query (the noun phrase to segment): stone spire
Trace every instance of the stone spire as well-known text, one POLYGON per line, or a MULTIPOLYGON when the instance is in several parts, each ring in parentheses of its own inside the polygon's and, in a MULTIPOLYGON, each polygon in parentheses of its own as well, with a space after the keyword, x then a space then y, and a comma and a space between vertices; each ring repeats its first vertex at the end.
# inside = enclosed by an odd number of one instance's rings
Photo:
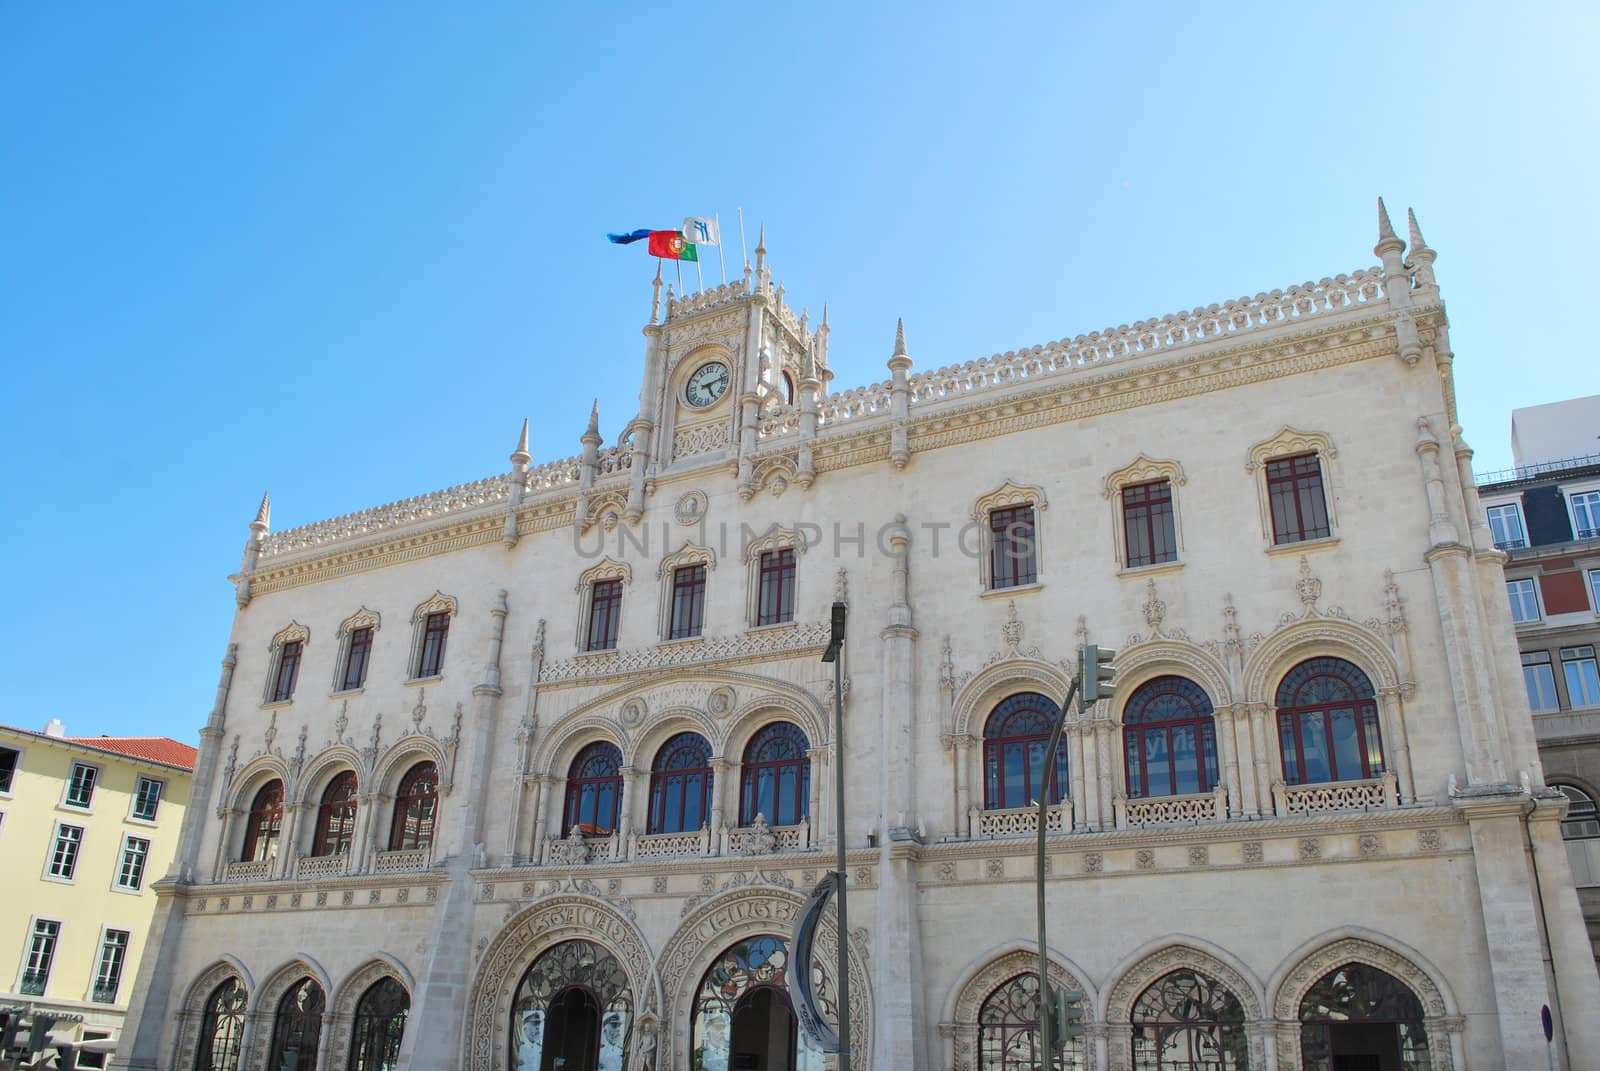
POLYGON ((1374 249, 1374 253, 1382 258, 1386 250, 1392 249, 1397 253, 1404 249, 1404 243, 1399 239, 1394 230, 1384 201, 1380 195, 1378 202, 1379 239, 1374 249))
POLYGON ((1433 269, 1436 252, 1427 246, 1419 227, 1414 210, 1407 208, 1410 245, 1410 255, 1407 263, 1413 270, 1418 288, 1430 292, 1429 297, 1438 291, 1433 269))
POLYGON ((265 491, 256 515, 249 525, 249 533, 242 556, 240 571, 236 580, 236 605, 242 611, 251 601, 251 574, 255 571, 262 545, 265 541, 270 527, 270 494, 265 491))
POLYGON ((252 532, 264 534, 269 531, 271 506, 269 492, 264 492, 255 518, 249 525, 252 532))
POLYGON ((898 318, 897 322, 896 335, 893 354, 894 357, 905 356, 907 353, 904 330, 903 318, 898 318))
POLYGON ((600 434, 599 429, 598 398, 593 403, 586 430, 579 440, 586 445, 592 440, 597 447, 603 440, 600 434))
POLYGON ((1412 279, 1402 260, 1405 244, 1395 233, 1386 207, 1381 196, 1378 200, 1379 222, 1379 239, 1373 251, 1380 258, 1383 270, 1383 283, 1388 305, 1394 313, 1397 346, 1400 356, 1408 366, 1415 365, 1422 355, 1419 335, 1411 310, 1411 293, 1412 279))
POLYGON ((650 324, 654 325, 660 323, 660 310, 661 292, 663 283, 662 272, 662 259, 657 257, 657 270, 652 285, 652 302, 650 324))
POLYGON ((891 438, 890 461, 896 469, 904 469, 910 460, 908 437, 909 407, 909 386, 908 375, 913 363, 906 349, 903 319, 898 319, 897 324, 894 352, 887 364, 891 374, 891 438))
POLYGON ((532 459, 529 450, 529 421, 526 417, 522 424, 518 442, 509 459, 519 470, 530 463, 532 459))

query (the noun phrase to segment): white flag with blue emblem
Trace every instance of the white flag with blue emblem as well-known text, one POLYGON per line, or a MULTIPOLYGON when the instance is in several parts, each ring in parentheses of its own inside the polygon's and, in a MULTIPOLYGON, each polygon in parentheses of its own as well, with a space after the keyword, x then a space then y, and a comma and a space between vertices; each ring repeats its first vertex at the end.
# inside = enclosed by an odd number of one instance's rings
POLYGON ((720 237, 716 220, 703 218, 689 217, 684 220, 682 234, 687 241, 699 245, 720 245, 720 237))

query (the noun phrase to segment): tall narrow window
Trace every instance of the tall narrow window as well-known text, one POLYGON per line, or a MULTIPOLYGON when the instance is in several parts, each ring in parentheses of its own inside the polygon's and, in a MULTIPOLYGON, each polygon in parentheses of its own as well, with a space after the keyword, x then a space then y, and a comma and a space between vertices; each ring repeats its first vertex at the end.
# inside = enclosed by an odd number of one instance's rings
MULTIPOLYGON (((1008 698, 997 705, 985 724, 983 751, 985 809, 1006 809, 1026 806, 1037 800, 1045 781, 1044 759, 1055 718, 1059 716, 1059 707, 1047 697, 1034 693, 1022 693, 1008 698)), ((1067 748, 1059 748, 1049 779, 1048 802, 1053 805, 1060 802, 1069 786, 1067 748)))
POLYGON ((692 731, 673 736, 658 750, 653 766, 648 827, 650 833, 692 832, 701 829, 708 822, 713 775, 710 766, 710 746, 703 737, 692 731))
POLYGON ((669 639, 698 637, 702 634, 705 591, 706 585, 706 565, 685 565, 674 570, 669 631, 669 639))
POLYGON ((129 945, 130 932, 125 930, 107 929, 102 941, 91 998, 96 1003, 115 1004, 129 945))
POLYGON ((0 793, 11 793, 16 770, 19 762, 20 752, 10 748, 0 747, 0 793))
POLYGON ((1280 545, 1327 537, 1331 534, 1319 457, 1314 453, 1267 461, 1266 476, 1275 543, 1280 545))
POLYGON ((60 932, 60 922, 37 918, 34 922, 27 958, 21 982, 21 996, 44 996, 60 932))
POLYGON ((794 549, 788 547, 761 553, 759 564, 759 587, 757 625, 761 626, 792 622, 794 618, 796 569, 794 549))
POLYGON ((136 819, 153 822, 156 818, 165 782, 151 778, 140 776, 137 780, 131 814, 136 819))
POLYGON ((348 1065, 351 1071, 398 1071, 399 1054, 409 1007, 409 996, 403 986, 394 979, 386 977, 369 987, 359 1000, 356 1008, 352 1041, 348 1065))
POLYGON ((441 675, 450 620, 450 613, 441 611, 428 614, 425 621, 415 678, 426 678, 441 675))
POLYGON ((1507 591, 1514 623, 1526 623, 1540 621, 1539 605, 1535 587, 1535 580, 1530 578, 1508 581, 1507 591))
POLYGON ((741 769, 740 826, 750 826, 760 814, 772 825, 796 825, 808 817, 810 786, 809 744, 803 731, 791 723, 775 722, 760 729, 747 745, 741 769))
POLYGON ((564 837, 575 830, 584 835, 604 836, 613 833, 617 828, 622 791, 621 752, 613 743, 602 741, 587 745, 580 751, 571 766, 567 783, 562 833, 564 837))
POLYGON ((281 1000, 275 1017, 271 1053, 266 1066, 276 1071, 312 1071, 316 1067, 322 1024, 325 996, 319 983, 308 977, 298 982, 281 1000))
POLYGON ((116 882, 118 888, 134 891, 138 891, 142 886, 142 880, 149 853, 150 843, 148 839, 129 836, 125 838, 122 856, 118 870, 116 882))
POLYGON ((366 679, 374 637, 374 629, 370 626, 354 628, 349 634, 348 647, 344 671, 340 685, 340 690, 348 691, 362 688, 366 679))
POLYGON ((217 987, 207 1000, 201 1022, 195 1071, 237 1071, 240 1061, 247 994, 238 979, 232 978, 217 987))
POLYGON ((272 702, 284 702, 292 699, 297 679, 303 647, 302 641, 294 640, 283 643, 279 651, 272 695, 272 702))
POLYGON ((611 650, 617 648, 622 594, 622 581, 618 579, 595 580, 591 588, 587 640, 585 649, 589 651, 611 650))
POLYGON ((1548 651, 1522 652, 1521 659, 1530 708, 1534 713, 1556 711, 1559 706, 1551 655, 1548 651))
POLYGON ((1569 495, 1575 539, 1583 540, 1600 538, 1600 491, 1586 491, 1569 495))
MULTIPOLYGON (((1587 573, 1591 605, 1596 613, 1600 615, 1600 569, 1590 569, 1587 573)), ((0 761, 3 761, 3 756, 0 756, 0 761)), ((4 786, 0 786, 1 791, 4 786)))
POLYGON ((82 763, 73 763, 65 801, 66 805, 79 808, 89 808, 92 802, 98 774, 98 768, 82 763))
POLYGON ((355 828, 358 784, 355 771, 345 770, 336 775, 324 789, 319 807, 312 852, 314 856, 345 855, 351 848, 355 828))
POLYGON ((1487 507, 1487 514, 1494 543, 1497 549, 1508 551, 1526 548, 1527 542, 1520 508, 1516 503, 1487 507))
POLYGON ((1143 684, 1132 694, 1123 713, 1127 795, 1137 798, 1210 792, 1218 783, 1218 761, 1212 703, 1204 690, 1188 679, 1166 675, 1143 684))
POLYGON ((1600 705, 1600 674, 1597 670, 1596 650, 1591 644, 1560 649, 1560 653, 1570 706, 1574 708, 1600 705))
POLYGON ((1121 491, 1127 567, 1131 568, 1174 561, 1177 556, 1176 538, 1170 481, 1165 480, 1124 487, 1121 491))
POLYGON ((414 765, 402 779, 396 797, 390 837, 390 850, 415 850, 430 848, 435 822, 438 800, 438 777, 436 765, 429 760, 414 765))
POLYGON ((1370 679, 1356 666, 1344 660, 1321 656, 1299 664, 1285 676, 1277 691, 1277 717, 1286 783, 1294 785, 1379 777, 1385 770, 1375 695, 1370 679))
POLYGON ((1001 589, 1037 583, 1037 565, 1034 510, 1032 504, 991 510, 989 514, 991 589, 1001 589))
POLYGON ((51 877, 67 880, 73 879, 84 832, 82 827, 60 824, 57 829, 48 867, 48 872, 51 877))
POLYGON ((247 862, 257 862, 275 859, 278 853, 278 843, 283 816, 284 787, 282 781, 275 779, 262 786, 254 798, 246 820, 246 828, 241 860, 247 862))

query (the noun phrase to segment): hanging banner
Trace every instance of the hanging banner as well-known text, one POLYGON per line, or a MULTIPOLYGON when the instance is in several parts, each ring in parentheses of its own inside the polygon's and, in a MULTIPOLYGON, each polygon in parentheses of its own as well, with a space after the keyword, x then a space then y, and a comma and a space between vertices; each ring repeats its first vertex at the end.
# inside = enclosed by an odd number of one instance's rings
POLYGON ((836 886, 836 873, 829 871, 815 887, 801 909, 790 945, 791 955, 789 969, 786 973, 786 985, 801 1030, 822 1052, 832 1054, 840 1052, 841 1046, 837 1031, 823 1016, 815 991, 813 946, 824 912, 836 886))

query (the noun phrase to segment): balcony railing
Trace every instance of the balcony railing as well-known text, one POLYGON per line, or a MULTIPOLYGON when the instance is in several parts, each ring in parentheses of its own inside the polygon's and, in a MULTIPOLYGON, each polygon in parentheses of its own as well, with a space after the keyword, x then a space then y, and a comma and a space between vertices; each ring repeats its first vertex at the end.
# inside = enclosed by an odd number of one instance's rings
POLYGON ((1600 529, 1594 528, 1580 528, 1576 530, 1575 537, 1578 540, 1585 540, 1600 539, 1600 529))
POLYGON ((1527 543, 1526 539, 1512 539, 1496 541, 1495 544, 1496 549, 1503 551, 1519 550, 1527 548, 1527 543))
POLYGON ((374 852, 372 870, 377 873, 393 873, 426 870, 429 864, 430 848, 420 848, 374 852))
POLYGON ((1537 476, 1544 475, 1592 466, 1600 466, 1600 454, 1595 454, 1541 463, 1510 469, 1500 470, 1473 475, 1478 487, 1527 479, 1537 476))
POLYGON ((334 855, 303 857, 296 861, 296 878, 303 880, 310 880, 341 876, 348 871, 348 854, 341 853, 334 855))
POLYGON ((96 981, 92 988, 91 997, 92 1003, 115 1004, 119 986, 118 982, 108 982, 96 981))
POLYGON ((223 880, 228 883, 264 881, 271 880, 274 860, 261 860, 259 861, 234 861, 226 864, 223 880))
POLYGON ((769 826, 762 815, 758 814, 752 825, 725 830, 721 838, 721 850, 723 854, 742 855, 756 855, 807 850, 810 846, 810 824, 807 820, 791 826, 769 826))
POLYGON ((676 833, 649 834, 632 837, 630 856, 637 859, 644 859, 677 856, 710 855, 713 842, 709 829, 703 828, 697 831, 676 833))
MULTIPOLYGON (((987 810, 972 808, 969 812, 969 837, 974 839, 1031 836, 1037 835, 1038 813, 1037 805, 1013 808, 987 810)), ((1046 810, 1046 832, 1059 833, 1070 831, 1072 825, 1072 802, 1068 797, 1046 810)))
POLYGON ((20 994, 24 996, 44 996, 48 976, 48 972, 30 971, 23 971, 20 987, 20 994))
POLYGON ((1396 778, 1392 773, 1386 773, 1381 778, 1310 785, 1289 786, 1280 782, 1272 785, 1275 814, 1279 816, 1303 815, 1341 811, 1372 810, 1396 807, 1399 803, 1396 778))
POLYGON ((1227 814, 1227 802, 1226 791, 1221 785, 1211 792, 1136 799, 1117 798, 1113 802, 1116 827, 1120 829, 1141 826, 1172 824, 1193 824, 1226 820, 1227 814))

